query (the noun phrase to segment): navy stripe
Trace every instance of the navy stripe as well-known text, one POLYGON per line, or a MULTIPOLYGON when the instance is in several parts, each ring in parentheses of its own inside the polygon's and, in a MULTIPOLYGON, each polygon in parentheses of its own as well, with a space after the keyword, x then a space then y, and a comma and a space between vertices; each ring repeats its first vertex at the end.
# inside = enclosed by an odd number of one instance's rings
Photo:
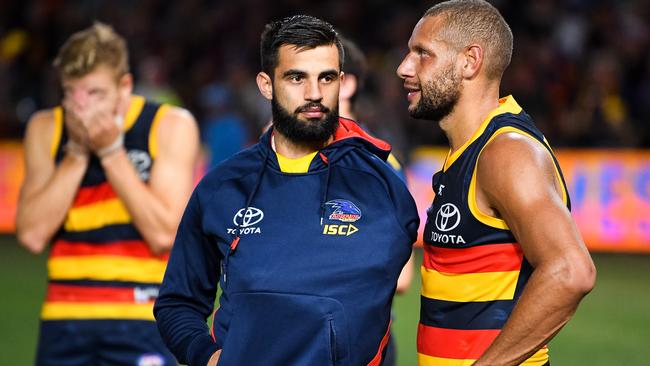
POLYGON ((500 300, 481 302, 458 302, 432 299, 421 296, 420 322, 425 325, 435 327, 451 329, 501 329, 508 318, 520 296, 532 272, 533 268, 524 257, 517 282, 513 300, 500 300))
POLYGON ((85 231, 71 232, 63 230, 57 235, 56 239, 59 239, 72 242, 90 242, 100 244, 104 243, 109 244, 116 241, 137 240, 144 240, 133 224, 117 224, 102 227, 97 229, 85 231))
POLYGON ((421 295, 421 303, 420 322, 424 325, 434 327, 452 329, 470 330, 483 329, 501 329, 507 320, 516 302, 512 300, 502 300, 482 302, 457 302, 431 299, 421 295))
POLYGON ((146 101, 138 117, 125 136, 125 145, 133 149, 137 149, 148 152, 149 148, 148 144, 150 132, 154 117, 161 105, 147 101, 146 101))
POLYGON ((50 280, 49 283, 53 284, 68 285, 72 285, 92 287, 119 287, 124 288, 147 287, 153 287, 157 288, 161 285, 158 283, 128 282, 124 281, 109 281, 87 280, 50 280))

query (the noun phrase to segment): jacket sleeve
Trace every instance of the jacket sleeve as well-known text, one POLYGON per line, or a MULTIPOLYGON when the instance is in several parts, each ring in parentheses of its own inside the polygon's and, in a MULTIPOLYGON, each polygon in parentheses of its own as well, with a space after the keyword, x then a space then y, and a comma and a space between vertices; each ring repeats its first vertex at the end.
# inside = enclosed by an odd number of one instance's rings
POLYGON ((180 362, 190 365, 206 365, 211 355, 219 348, 210 335, 206 322, 213 309, 220 273, 219 268, 221 257, 216 241, 210 239, 203 229, 201 204, 197 187, 189 202, 179 226, 162 285, 154 309, 154 313, 160 333, 165 343, 180 362))
POLYGON ((394 213, 398 222, 403 229, 405 233, 409 238, 411 244, 416 243, 420 221, 417 209, 415 202, 406 185, 406 176, 401 169, 393 176, 388 177, 388 188, 393 204, 395 208, 394 213))

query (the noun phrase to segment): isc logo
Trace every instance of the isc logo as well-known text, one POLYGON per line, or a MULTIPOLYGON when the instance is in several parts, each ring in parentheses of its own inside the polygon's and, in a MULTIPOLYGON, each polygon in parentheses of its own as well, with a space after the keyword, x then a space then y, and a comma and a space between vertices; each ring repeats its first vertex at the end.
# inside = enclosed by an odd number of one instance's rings
POLYGON ((355 233, 360 230, 352 224, 341 225, 331 224, 329 225, 324 225, 323 234, 328 235, 336 235, 347 236, 351 235, 355 233))

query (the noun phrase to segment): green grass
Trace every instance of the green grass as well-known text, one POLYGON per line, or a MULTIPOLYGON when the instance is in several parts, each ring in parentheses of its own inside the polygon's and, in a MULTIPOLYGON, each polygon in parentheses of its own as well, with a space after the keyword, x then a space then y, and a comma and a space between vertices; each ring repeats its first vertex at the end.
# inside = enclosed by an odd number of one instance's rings
MULTIPOLYGON (((594 259, 598 269, 598 280, 596 289, 585 299, 574 318, 550 344, 553 365, 647 365, 649 354, 647 344, 650 339, 650 256, 634 255, 594 254, 594 259)), ((38 329, 38 316, 45 289, 45 255, 34 256, 19 247, 12 236, 0 236, 0 336, 0 365, 33 365, 38 329)), ((395 301, 395 317, 393 329, 398 345, 399 366, 416 366, 415 336, 419 312, 419 279, 415 276, 413 285, 406 294, 397 297, 395 301)), ((421 251, 416 251, 416 267, 421 263, 422 256, 421 251)))

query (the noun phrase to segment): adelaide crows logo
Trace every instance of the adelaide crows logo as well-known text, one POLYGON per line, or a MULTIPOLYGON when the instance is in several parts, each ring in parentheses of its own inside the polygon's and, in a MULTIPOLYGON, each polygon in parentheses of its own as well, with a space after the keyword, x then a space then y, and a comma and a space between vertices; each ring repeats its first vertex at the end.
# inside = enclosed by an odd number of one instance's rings
POLYGON ((327 217, 331 220, 337 220, 343 222, 356 222, 361 218, 362 214, 360 209, 353 203, 349 201, 341 199, 337 199, 330 201, 326 202, 326 206, 327 206, 333 209, 332 213, 327 217))

